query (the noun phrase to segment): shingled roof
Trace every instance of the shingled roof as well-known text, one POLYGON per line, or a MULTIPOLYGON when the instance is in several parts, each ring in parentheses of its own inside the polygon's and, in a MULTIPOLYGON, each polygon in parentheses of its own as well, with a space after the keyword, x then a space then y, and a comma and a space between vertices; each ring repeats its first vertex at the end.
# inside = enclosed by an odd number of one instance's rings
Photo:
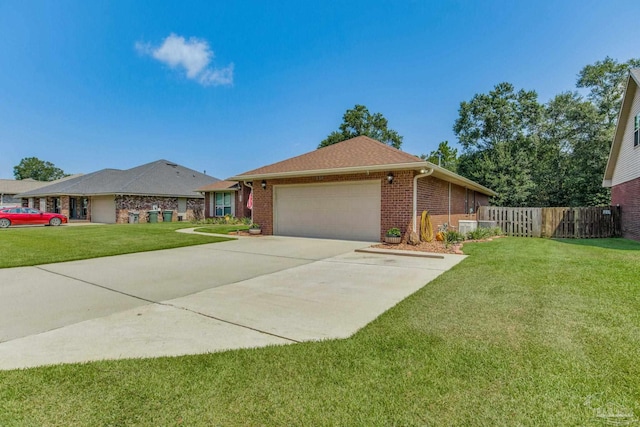
POLYGON ((450 171, 366 136, 360 136, 325 147, 279 162, 246 172, 229 178, 229 180, 246 181, 251 181, 259 179, 269 179, 321 175, 333 175, 379 171, 408 170, 418 171, 431 169, 433 176, 474 190, 492 196, 498 195, 494 191, 450 171))
POLYGON ((228 190, 238 190, 239 186, 237 181, 217 181, 219 182, 212 183, 196 189, 196 191, 203 192, 217 191, 228 190))
POLYGON ((119 194, 120 195, 146 195, 172 197, 183 197, 198 198, 203 197, 194 190, 197 188, 220 180, 215 178, 166 160, 159 160, 126 170, 110 169, 105 169, 62 182, 57 183, 19 194, 20 197, 39 197, 63 195, 74 195, 78 196, 119 194))
POLYGON ((246 172, 229 179, 241 179, 249 177, 289 174, 297 172, 337 170, 372 166, 406 165, 410 163, 424 163, 421 159, 413 155, 406 153, 366 136, 360 136, 334 144, 279 162, 246 172))
POLYGON ((20 180, 10 179, 0 179, 0 192, 6 194, 17 194, 46 186, 75 178, 83 174, 76 174, 53 181, 39 181, 29 178, 20 180))

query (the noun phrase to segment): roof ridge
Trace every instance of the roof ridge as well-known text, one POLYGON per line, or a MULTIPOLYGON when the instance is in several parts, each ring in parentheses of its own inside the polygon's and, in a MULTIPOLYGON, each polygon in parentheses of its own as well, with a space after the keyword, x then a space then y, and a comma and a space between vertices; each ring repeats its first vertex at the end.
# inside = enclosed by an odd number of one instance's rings
POLYGON ((135 182, 150 171, 154 169, 158 166, 163 162, 167 164, 173 164, 178 165, 176 163, 161 159, 156 161, 151 162, 125 170, 123 171, 132 171, 136 169, 142 168, 142 171, 138 174, 134 175, 131 179, 123 184, 121 188, 124 190, 131 184, 135 182))

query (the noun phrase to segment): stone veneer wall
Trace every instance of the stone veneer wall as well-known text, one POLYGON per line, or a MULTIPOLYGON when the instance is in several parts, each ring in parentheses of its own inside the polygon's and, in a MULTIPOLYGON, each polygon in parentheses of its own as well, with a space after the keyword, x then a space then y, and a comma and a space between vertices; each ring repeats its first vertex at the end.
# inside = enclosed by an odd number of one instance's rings
MULTIPOLYGON (((178 197, 172 197, 136 196, 128 195, 120 195, 115 196, 116 212, 116 223, 129 223, 129 211, 135 211, 139 212, 139 222, 144 223, 148 222, 148 211, 152 210, 154 205, 157 205, 159 211, 169 210, 173 210, 172 221, 177 221, 178 217, 178 197)), ((189 221, 195 218, 196 213, 204 211, 204 199, 200 198, 187 198, 187 209, 185 221, 189 221)), ((158 223, 163 221, 162 212, 158 216, 158 223)))

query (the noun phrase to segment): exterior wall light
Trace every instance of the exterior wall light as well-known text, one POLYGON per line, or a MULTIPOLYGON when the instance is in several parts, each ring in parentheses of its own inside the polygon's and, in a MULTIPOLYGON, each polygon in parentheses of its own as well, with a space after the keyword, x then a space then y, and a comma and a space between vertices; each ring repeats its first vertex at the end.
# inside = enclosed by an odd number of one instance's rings
POLYGON ((266 180, 262 180, 261 185, 261 187, 264 189, 262 190, 266 190, 267 185, 266 180))
POLYGON ((387 176, 387 180, 389 184, 392 184, 393 182, 394 177, 393 173, 389 172, 387 176))

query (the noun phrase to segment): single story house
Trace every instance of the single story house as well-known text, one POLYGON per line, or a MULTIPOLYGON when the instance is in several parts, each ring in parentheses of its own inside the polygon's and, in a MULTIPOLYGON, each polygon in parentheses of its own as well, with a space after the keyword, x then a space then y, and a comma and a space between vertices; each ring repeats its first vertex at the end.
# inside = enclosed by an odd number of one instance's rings
POLYGON ((640 92, 638 88, 640 84, 640 69, 632 69, 629 74, 620 112, 604 176, 603 187, 611 187, 611 204, 621 206, 621 227, 623 237, 640 241, 640 92))
POLYGON ((434 227, 447 223, 456 227, 460 219, 475 219, 478 206, 488 205, 488 198, 497 194, 489 189, 443 168, 365 136, 360 136, 301 155, 228 178, 253 187, 253 221, 261 225, 263 234, 378 241, 382 239, 389 228, 398 227, 404 234, 410 226, 420 228, 420 216, 423 210, 429 210, 434 227))
POLYGON ((247 206, 248 198, 252 189, 242 182, 232 181, 218 181, 195 190, 204 195, 205 199, 204 206, 204 214, 205 218, 223 217, 227 215, 234 216, 240 218, 246 218, 251 216, 251 209, 247 206))
POLYGON ((10 179, 0 179, 0 207, 22 206, 22 199, 16 195, 29 191, 80 176, 82 174, 76 174, 53 181, 40 181, 29 178, 20 180, 10 179))
MULTIPOLYGON (((105 169, 29 191, 19 194, 26 204, 40 209, 65 214, 72 220, 82 220, 99 223, 129 223, 129 212, 139 212, 139 222, 147 222, 148 212, 154 210, 173 210, 172 220, 188 220, 201 217, 204 209, 204 197, 193 189, 219 181, 218 179, 166 160, 159 160, 126 170, 105 169)), ((159 215, 160 222, 163 215, 159 215)))

